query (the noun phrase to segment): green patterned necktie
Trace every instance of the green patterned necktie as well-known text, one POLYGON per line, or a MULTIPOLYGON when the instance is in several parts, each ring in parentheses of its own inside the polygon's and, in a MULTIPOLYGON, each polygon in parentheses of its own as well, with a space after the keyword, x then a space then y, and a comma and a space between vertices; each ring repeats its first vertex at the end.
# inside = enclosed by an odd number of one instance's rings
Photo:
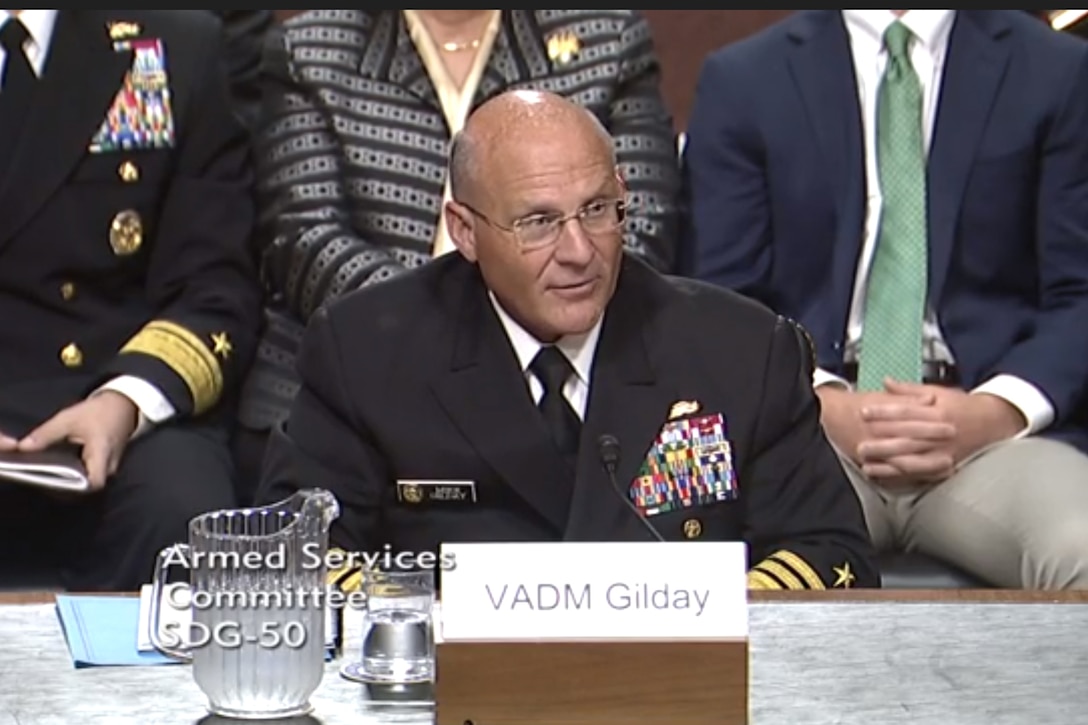
POLYGON ((884 40, 888 55, 887 67, 879 89, 877 103, 877 164, 883 201, 876 250, 869 278, 865 304, 857 386, 859 390, 880 390, 885 377, 914 382, 922 381, 922 349, 927 277, 926 163, 922 127, 922 92, 918 78, 909 60, 908 45, 912 33, 897 20, 885 32, 884 40))

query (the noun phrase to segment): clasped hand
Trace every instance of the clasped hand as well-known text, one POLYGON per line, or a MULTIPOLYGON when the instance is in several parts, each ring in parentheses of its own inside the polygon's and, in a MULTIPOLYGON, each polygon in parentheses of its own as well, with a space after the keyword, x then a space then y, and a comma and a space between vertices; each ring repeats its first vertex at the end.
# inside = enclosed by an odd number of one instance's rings
POLYGON ((40 451, 64 442, 80 445, 82 449, 81 457, 85 467, 91 490, 98 490, 104 487, 107 479, 116 472, 126 446, 137 427, 139 412, 135 405, 125 396, 113 391, 104 391, 60 411, 21 439, 16 439, 0 433, 0 450, 33 452, 40 451))
POLYGON ((971 394, 956 388, 886 380, 884 391, 855 393, 842 390, 826 391, 820 389, 827 434, 845 455, 849 455, 868 478, 885 483, 940 482, 949 477, 960 463, 986 446, 1016 436, 1027 424, 1019 411, 1003 399, 989 394, 971 394))

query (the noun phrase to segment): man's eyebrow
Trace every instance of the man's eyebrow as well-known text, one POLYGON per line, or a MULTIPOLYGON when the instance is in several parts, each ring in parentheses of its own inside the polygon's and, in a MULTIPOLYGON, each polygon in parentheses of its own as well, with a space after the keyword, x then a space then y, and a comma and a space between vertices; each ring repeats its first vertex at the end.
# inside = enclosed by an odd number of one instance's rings
MULTIPOLYGON (((546 215, 561 215, 566 214, 567 210, 561 209, 552 203, 542 201, 526 203, 525 211, 515 214, 514 219, 518 220, 533 216, 546 215)), ((614 180, 610 178, 602 181, 595 191, 578 204, 577 209, 579 210, 592 203, 613 196, 610 188, 614 180)))

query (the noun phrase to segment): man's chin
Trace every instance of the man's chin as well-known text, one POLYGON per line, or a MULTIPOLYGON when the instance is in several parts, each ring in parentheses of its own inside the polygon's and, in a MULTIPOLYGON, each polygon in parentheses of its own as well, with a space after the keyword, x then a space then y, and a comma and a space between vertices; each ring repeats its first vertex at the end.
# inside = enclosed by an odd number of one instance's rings
POLYGON ((599 304, 587 304, 568 307, 557 321, 563 332, 561 336, 586 334, 591 331, 600 320, 603 314, 603 310, 599 304))

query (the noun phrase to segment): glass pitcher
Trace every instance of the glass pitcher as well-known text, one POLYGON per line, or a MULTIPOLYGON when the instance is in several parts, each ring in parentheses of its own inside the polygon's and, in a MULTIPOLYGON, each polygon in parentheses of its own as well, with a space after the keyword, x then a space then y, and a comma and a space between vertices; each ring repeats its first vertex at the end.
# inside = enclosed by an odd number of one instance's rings
MULTIPOLYGON (((154 574, 149 616, 151 641, 160 651, 192 664, 193 678, 208 699, 209 710, 216 715, 238 719, 265 719, 293 717, 311 712, 310 698, 325 674, 326 558, 329 526, 339 515, 339 507, 331 492, 310 488, 267 507, 209 512, 190 521, 188 543, 167 547, 159 555, 154 574), (189 630, 173 634, 160 632, 161 611, 169 568, 182 562, 190 570, 186 600, 192 615, 189 630)), ((180 599, 175 590, 169 596, 175 606, 180 599)))

